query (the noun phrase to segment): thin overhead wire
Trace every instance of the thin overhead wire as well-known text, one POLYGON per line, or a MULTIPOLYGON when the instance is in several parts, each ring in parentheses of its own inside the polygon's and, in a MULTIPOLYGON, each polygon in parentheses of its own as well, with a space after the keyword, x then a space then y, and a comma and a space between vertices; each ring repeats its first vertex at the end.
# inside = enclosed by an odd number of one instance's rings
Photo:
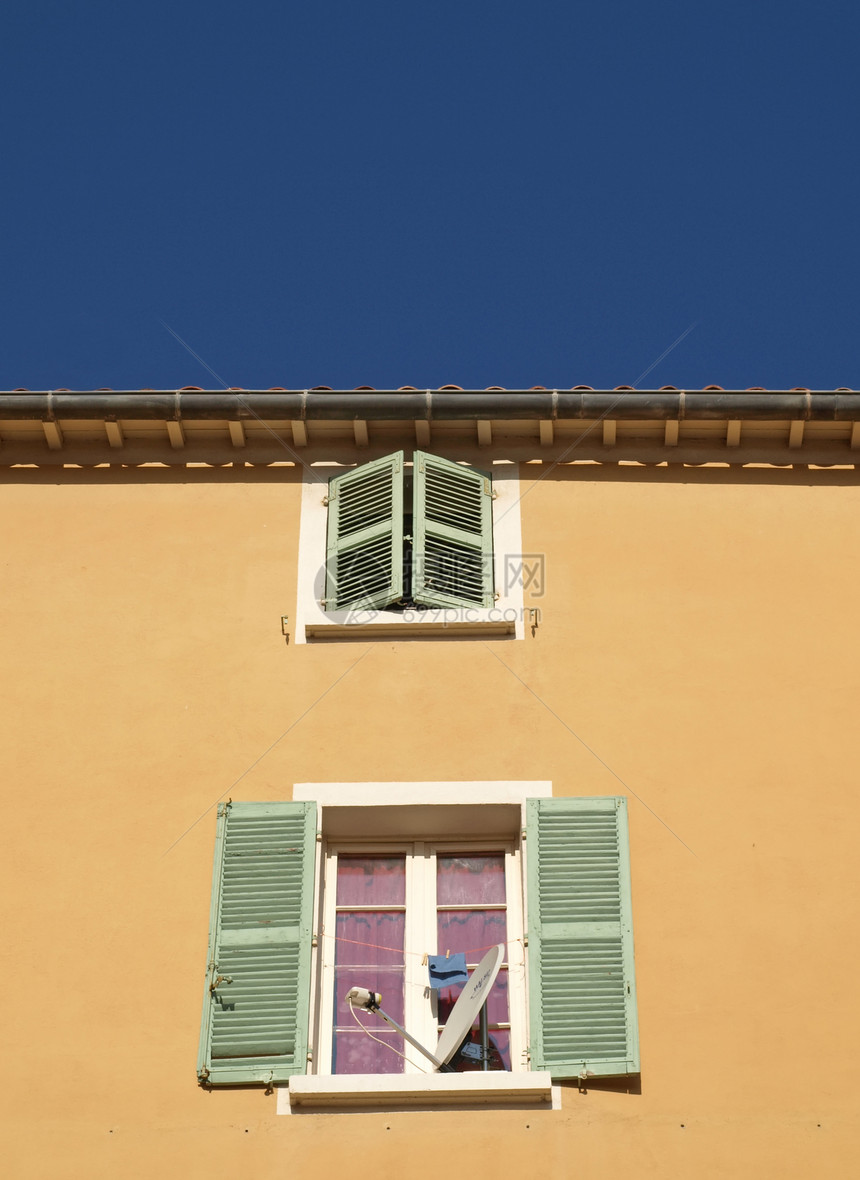
POLYGON ((333 681, 300 716, 253 761, 189 826, 161 855, 162 858, 172 851, 185 836, 227 795, 306 717, 369 653, 372 648, 368 647, 362 655, 333 681))
POLYGON ((589 753, 649 812, 664 826, 669 833, 693 855, 696 856, 692 849, 648 803, 556 712, 530 685, 486 643, 482 644, 494 657, 589 753))

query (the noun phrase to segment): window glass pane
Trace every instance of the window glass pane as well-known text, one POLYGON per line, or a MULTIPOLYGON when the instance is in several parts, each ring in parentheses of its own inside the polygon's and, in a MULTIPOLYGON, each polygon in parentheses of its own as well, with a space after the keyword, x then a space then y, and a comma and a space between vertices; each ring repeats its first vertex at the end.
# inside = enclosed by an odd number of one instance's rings
POLYGON ((504 855, 500 853, 481 854, 441 855, 437 857, 437 905, 473 905, 502 904, 506 901, 504 855))
POLYGON ((336 917, 336 939, 335 962, 339 965, 403 966, 403 957, 405 914, 401 911, 370 911, 350 912, 339 912, 336 917))
POLYGON ((336 900, 338 908, 335 930, 334 1019, 332 1066, 333 1073, 399 1073, 403 1071, 404 1060, 388 1046, 393 1045, 400 1049, 402 1040, 378 1015, 362 1010, 357 1011, 359 1022, 384 1043, 380 1045, 358 1026, 345 999, 346 993, 355 985, 383 995, 383 1007, 399 1024, 404 1022, 404 947, 405 913, 385 906, 402 906, 405 901, 405 856, 340 856, 338 858, 336 900), (351 907, 377 906, 372 910, 351 907))
POLYGON ((405 903, 405 856, 365 856, 339 855, 337 866, 337 893, 336 902, 338 906, 366 906, 401 905, 405 903))
POLYGON ((465 952, 468 964, 476 964, 494 944, 507 942, 506 911, 488 909, 471 911, 442 911, 437 914, 437 954, 465 952))
MULTIPOLYGON (((404 1024, 404 971, 396 969, 357 967, 350 966, 335 968, 335 1027, 359 1030, 345 997, 352 987, 366 988, 382 995, 382 1008, 400 1024, 404 1024)), ((356 1013, 362 1023, 376 1035, 381 1030, 390 1030, 390 1026, 376 1013, 357 1009, 356 1013)))
MULTIPOLYGON (((402 1072, 402 1059, 389 1050, 376 1046, 382 1056, 371 1058, 376 1064, 364 1071, 359 1064, 368 1061, 371 1050, 354 1042, 353 1031, 371 1047, 375 1042, 359 1029, 345 999, 346 994, 354 985, 382 994, 384 1008, 399 1024, 404 1022, 404 956, 403 951, 405 916, 404 912, 362 911, 357 913, 343 912, 337 914, 334 991, 334 1044, 332 1072, 402 1072)), ((378 1015, 360 1009, 358 1016, 363 1025, 388 1042, 391 1029, 378 1015)))
MULTIPOLYGON (((354 1032, 350 1029, 335 1030, 333 1056, 333 1074, 387 1074, 404 1072, 404 1060, 393 1050, 404 1051, 404 1041, 386 1025, 384 1032, 374 1029, 374 1033, 384 1044, 378 1044, 353 1024, 354 1032)), ((366 1013, 360 1013, 363 1022, 366 1013)))

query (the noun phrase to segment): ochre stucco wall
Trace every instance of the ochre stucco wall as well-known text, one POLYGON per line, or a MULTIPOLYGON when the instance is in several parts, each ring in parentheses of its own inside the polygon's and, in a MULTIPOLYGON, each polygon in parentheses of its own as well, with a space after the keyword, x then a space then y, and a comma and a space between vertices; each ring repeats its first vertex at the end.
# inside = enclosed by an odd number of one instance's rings
POLYGON ((621 782, 479 642, 284 643, 279 616, 294 615, 300 491, 293 469, 5 473, 0 521, 2 710, 5 1049, 3 1172, 15 1177, 401 1176, 414 1167, 455 1167, 462 1176, 850 1176, 858 1159, 856 978, 857 704, 860 489, 853 471, 601 468, 522 468, 524 550, 546 554, 546 589, 536 636, 489 645, 620 778, 621 782), (202 1092, 194 1075, 204 970, 216 799, 286 799, 294 781, 551 779, 556 793, 629 795, 642 1090, 564 1088, 562 1113, 502 1112, 275 1116, 275 1098, 260 1091, 202 1092))

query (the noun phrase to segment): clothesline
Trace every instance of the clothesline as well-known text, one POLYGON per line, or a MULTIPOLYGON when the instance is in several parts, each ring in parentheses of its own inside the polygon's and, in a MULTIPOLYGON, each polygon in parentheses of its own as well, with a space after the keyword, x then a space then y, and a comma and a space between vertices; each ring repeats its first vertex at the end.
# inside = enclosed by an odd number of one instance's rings
MULTIPOLYGON (((400 955, 408 955, 424 959, 428 953, 439 954, 443 952, 420 952, 407 950, 401 947, 395 948, 360 940, 351 939, 344 936, 320 931, 315 936, 319 938, 327 938, 337 941, 343 942, 400 955)), ((456 953, 465 953, 467 961, 477 961, 498 942, 480 947, 467 949, 466 951, 456 953)), ((503 944, 507 947, 513 945, 523 945, 523 939, 509 939, 503 944)))

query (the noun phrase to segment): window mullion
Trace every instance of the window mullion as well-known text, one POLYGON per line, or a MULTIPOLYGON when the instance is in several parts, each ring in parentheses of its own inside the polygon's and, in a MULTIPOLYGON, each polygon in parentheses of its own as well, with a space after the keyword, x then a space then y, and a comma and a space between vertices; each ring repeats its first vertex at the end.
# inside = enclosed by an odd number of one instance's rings
MULTIPOLYGON (((410 1033, 421 1026, 423 992, 421 986, 421 938, 422 934, 425 886, 423 868, 424 843, 419 841, 413 844, 406 857, 406 913, 404 937, 405 987, 404 1026, 410 1033)), ((404 1042, 400 1048, 406 1055, 405 1071, 409 1073, 418 1072, 415 1062, 417 1054, 404 1042)))
POLYGON ((373 905, 348 905, 350 904, 338 905, 335 908, 335 913, 339 913, 344 912, 351 913, 387 911, 394 912, 405 912, 408 907, 404 904, 381 903, 373 905))
POLYGON ((507 902, 493 902, 491 903, 456 903, 443 904, 436 907, 437 912, 472 911, 507 911, 507 902))
MULTIPOLYGON (((424 884, 424 899, 422 913, 422 937, 421 956, 438 953, 436 927, 436 848, 427 842, 423 848, 422 860, 424 884)), ((421 974, 422 990, 422 1018, 421 1027, 425 1045, 433 1052, 438 1039, 438 1030, 436 1010, 436 993, 429 987, 429 971, 422 958, 421 974)))

